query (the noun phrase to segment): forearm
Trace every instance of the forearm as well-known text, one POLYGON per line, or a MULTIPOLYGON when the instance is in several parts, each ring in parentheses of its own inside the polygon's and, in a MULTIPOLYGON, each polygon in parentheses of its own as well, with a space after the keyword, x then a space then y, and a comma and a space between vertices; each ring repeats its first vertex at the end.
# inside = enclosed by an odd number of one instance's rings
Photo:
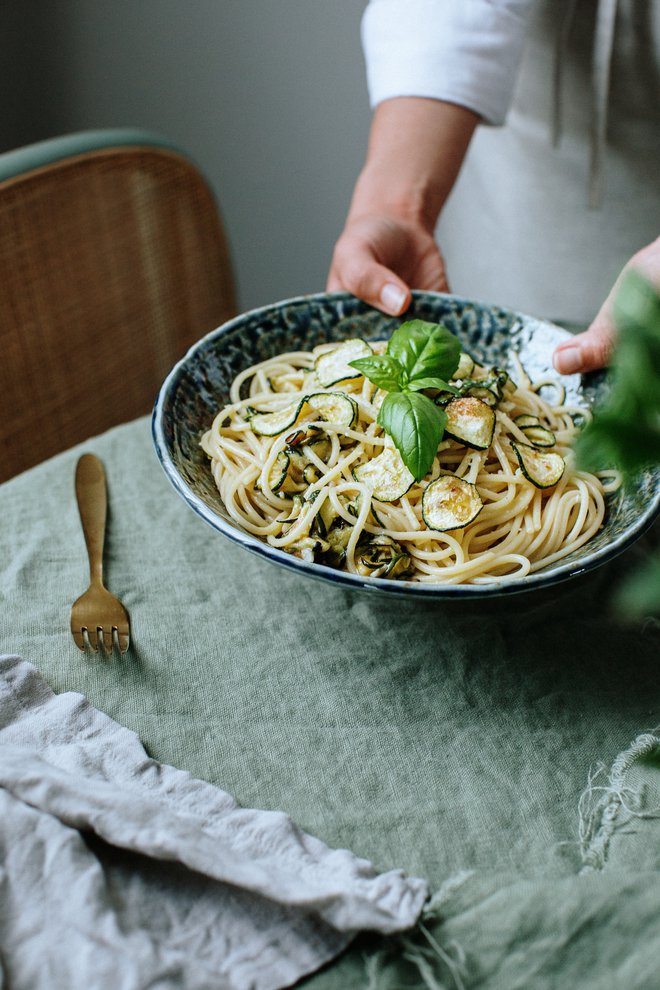
POLYGON ((384 101, 376 107, 371 128, 366 162, 355 188, 349 214, 349 221, 374 212, 389 214, 423 225, 429 231, 433 230, 440 212, 453 186, 479 118, 474 112, 461 106, 439 100, 416 97, 398 97, 384 101))

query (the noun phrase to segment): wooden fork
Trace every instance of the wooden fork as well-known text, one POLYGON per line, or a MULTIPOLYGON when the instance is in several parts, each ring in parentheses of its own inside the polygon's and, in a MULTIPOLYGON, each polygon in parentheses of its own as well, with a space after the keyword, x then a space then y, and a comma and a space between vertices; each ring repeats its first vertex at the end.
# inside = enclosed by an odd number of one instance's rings
POLYGON ((90 573, 90 585, 87 591, 74 602, 71 613, 71 631, 77 646, 82 650, 89 648, 95 652, 110 654, 115 647, 122 653, 127 652, 130 635, 129 616, 121 602, 106 589, 103 583, 103 557, 107 504, 106 480, 103 465, 95 455, 83 454, 77 463, 75 481, 76 496, 89 559, 90 573))

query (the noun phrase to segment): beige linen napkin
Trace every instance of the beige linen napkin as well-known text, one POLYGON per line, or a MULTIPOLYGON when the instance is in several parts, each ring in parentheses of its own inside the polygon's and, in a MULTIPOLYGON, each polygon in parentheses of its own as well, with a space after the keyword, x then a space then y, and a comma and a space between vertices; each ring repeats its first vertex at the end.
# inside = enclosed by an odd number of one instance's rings
POLYGON ((334 850, 299 829, 285 813, 240 808, 229 794, 148 757, 137 736, 94 708, 83 696, 72 693, 54 695, 34 666, 14 655, 0 656, 0 972, 12 990, 139 990, 148 988, 187 990, 268 990, 291 985, 341 952, 359 929, 391 933, 413 927, 428 895, 426 883, 395 870, 378 875, 371 864, 346 850, 334 850))

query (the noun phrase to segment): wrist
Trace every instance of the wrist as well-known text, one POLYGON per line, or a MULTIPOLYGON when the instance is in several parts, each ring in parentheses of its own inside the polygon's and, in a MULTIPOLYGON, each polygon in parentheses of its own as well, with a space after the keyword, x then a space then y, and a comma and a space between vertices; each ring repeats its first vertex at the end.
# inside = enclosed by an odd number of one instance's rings
POLYGON ((357 220, 367 216, 389 217, 405 225, 420 226, 432 234, 437 222, 444 200, 435 187, 432 180, 426 181, 418 175, 408 177, 397 170, 392 170, 387 162, 381 163, 372 162, 366 164, 357 181, 349 213, 349 220, 357 220))

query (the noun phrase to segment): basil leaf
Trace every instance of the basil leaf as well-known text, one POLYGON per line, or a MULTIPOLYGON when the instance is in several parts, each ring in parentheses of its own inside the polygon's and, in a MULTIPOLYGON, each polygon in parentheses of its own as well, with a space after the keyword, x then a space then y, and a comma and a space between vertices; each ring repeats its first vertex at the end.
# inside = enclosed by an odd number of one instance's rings
POLYGON ((455 394, 459 394, 459 389, 440 378, 433 377, 416 379, 410 382, 407 386, 407 390, 416 391, 427 389, 435 389, 449 392, 455 394))
POLYGON ((398 450, 404 463, 413 475, 416 481, 420 481, 430 470, 445 428, 446 414, 427 397, 417 392, 390 392, 385 397, 378 416, 378 423, 389 434, 398 450))
POLYGON ((376 355, 372 357, 359 358, 349 362, 349 366, 355 368, 380 388, 394 393, 401 390, 402 367, 397 360, 388 355, 376 355))
POLYGON ((393 333, 388 344, 387 353, 401 364, 409 380, 427 377, 438 377, 449 380, 458 367, 461 349, 458 339, 444 326, 420 320, 412 320, 401 324, 393 333))

